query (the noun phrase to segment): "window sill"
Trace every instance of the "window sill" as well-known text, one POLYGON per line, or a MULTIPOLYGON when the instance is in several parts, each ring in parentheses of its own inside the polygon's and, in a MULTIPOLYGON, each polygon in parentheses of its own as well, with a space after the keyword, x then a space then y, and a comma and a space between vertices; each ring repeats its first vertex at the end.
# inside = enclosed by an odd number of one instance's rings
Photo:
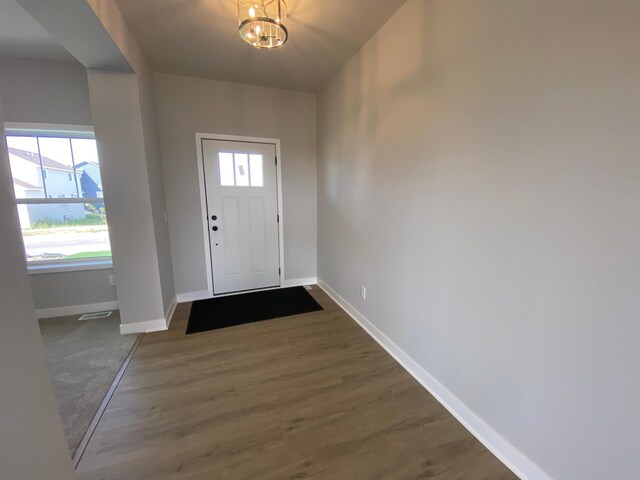
POLYGON ((102 260, 88 261, 68 262, 54 263, 35 265, 28 265, 28 271, 29 275, 38 274, 44 274, 68 272, 79 271, 104 270, 113 268, 113 264, 111 259, 104 259, 102 260))

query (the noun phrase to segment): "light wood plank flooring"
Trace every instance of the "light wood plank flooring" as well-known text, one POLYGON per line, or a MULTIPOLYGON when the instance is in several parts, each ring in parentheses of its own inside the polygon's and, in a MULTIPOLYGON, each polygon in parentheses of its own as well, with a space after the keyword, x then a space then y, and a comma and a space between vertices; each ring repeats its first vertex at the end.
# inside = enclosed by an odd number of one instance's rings
POLYGON ((326 310, 312 313, 186 336, 185 330, 191 304, 179 304, 169 331, 145 335, 92 437, 77 469, 81 479, 208 479, 444 479, 517 479, 322 291, 315 285, 311 293, 326 310))

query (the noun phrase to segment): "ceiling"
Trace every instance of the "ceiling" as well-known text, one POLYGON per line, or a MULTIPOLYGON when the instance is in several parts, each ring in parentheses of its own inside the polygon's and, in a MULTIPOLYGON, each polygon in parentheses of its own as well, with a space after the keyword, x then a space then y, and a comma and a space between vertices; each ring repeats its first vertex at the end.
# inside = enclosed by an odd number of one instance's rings
POLYGON ((115 0, 153 70, 161 72, 310 92, 317 92, 345 62, 404 4, 406 0, 289 0, 288 43, 275 50, 257 50, 241 40, 238 33, 236 0, 115 0))
POLYGON ((0 0, 0 57, 13 57, 43 60, 66 61, 75 61, 74 57, 70 54, 30 15, 14 0, 0 0))

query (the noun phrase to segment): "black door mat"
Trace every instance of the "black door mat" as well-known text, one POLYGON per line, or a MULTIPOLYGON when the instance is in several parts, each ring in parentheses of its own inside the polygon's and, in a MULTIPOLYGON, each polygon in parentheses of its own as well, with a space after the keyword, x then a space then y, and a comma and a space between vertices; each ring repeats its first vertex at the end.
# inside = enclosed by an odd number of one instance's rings
POLYGON ((202 300, 193 302, 186 330, 186 334, 196 333, 271 319, 322 310, 324 310, 303 287, 287 288, 256 292, 202 300))

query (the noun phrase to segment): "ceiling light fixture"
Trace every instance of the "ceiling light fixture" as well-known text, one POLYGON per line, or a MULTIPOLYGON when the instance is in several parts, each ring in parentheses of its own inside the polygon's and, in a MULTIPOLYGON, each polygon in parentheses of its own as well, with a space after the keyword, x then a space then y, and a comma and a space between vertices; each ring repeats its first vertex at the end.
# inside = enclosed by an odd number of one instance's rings
POLYGON ((288 32, 285 26, 287 5, 285 0, 237 0, 238 9, 239 31, 241 37, 248 43, 259 49, 264 48, 275 48, 284 44, 287 40, 288 36, 288 32))

